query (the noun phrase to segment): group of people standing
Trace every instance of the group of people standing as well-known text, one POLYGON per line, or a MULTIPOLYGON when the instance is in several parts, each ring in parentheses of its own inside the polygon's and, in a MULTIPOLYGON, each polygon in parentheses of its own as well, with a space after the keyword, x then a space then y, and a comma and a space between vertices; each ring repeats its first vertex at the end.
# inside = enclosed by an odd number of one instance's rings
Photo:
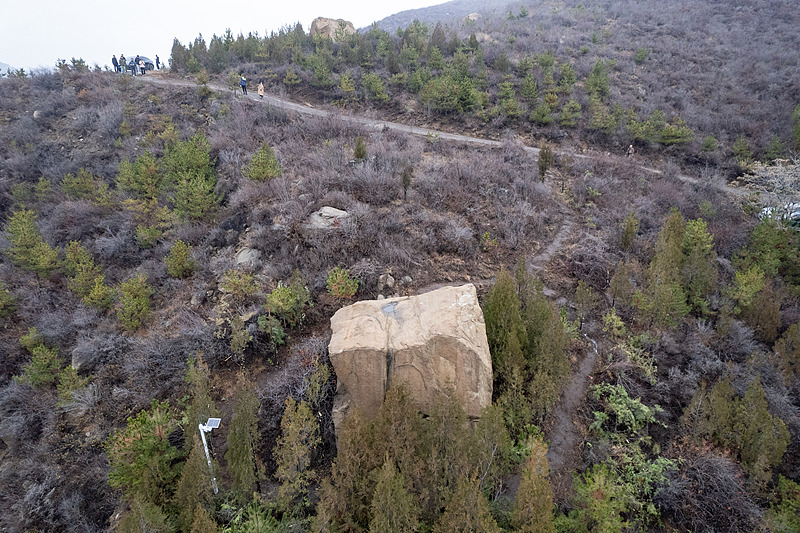
MULTIPOLYGON (((245 76, 241 76, 240 82, 240 86, 244 96, 248 95, 247 90, 247 80, 245 76)), ((259 97, 263 100, 264 94, 264 86, 263 81, 259 80, 258 86, 257 88, 259 97)))
MULTIPOLYGON (((126 63, 126 59, 124 54, 120 54, 120 58, 118 60, 116 55, 112 55, 112 63, 115 72, 125 73, 129 69, 134 76, 138 74, 143 75, 146 73, 146 66, 144 60, 138 55, 130 63, 126 63)), ((156 69, 160 69, 160 60, 158 54, 155 57, 155 63, 156 69)))

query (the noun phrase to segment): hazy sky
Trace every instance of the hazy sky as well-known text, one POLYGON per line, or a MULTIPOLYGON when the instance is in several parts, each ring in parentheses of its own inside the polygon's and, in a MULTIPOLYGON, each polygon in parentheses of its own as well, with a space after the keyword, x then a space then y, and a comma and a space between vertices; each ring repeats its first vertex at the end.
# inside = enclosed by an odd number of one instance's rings
POLYGON ((207 44, 214 33, 221 35, 228 27, 235 34, 256 31, 262 36, 285 25, 300 22, 307 31, 316 16, 349 19, 358 29, 400 11, 439 4, 444 0, 397 0, 390 2, 360 0, 339 2, 316 0, 263 1, 220 0, 139 0, 124 2, 109 0, 80 0, 35 2, 31 0, 12 0, 0 6, 0 61, 17 68, 53 67, 58 59, 83 58, 89 64, 110 65, 112 54, 131 56, 139 54, 155 59, 157 53, 165 63, 168 59, 175 36, 186 45, 202 32, 207 44))

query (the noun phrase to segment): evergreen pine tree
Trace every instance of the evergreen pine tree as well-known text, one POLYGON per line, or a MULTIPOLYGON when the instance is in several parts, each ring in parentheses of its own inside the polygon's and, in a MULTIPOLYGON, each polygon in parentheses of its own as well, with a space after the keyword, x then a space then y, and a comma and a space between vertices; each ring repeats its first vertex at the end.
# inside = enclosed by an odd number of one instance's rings
POLYGON ((382 450, 396 463, 399 469, 408 479, 416 481, 422 477, 422 461, 420 460, 422 447, 422 420, 417 406, 407 388, 401 384, 393 383, 386 393, 375 422, 376 437, 382 450))
POLYGON ((210 504, 213 498, 213 491, 211 475, 201 440, 196 431, 192 435, 192 439, 186 439, 192 442, 191 450, 182 470, 181 475, 176 487, 173 502, 178 511, 178 525, 180 530, 186 533, 190 532, 195 521, 196 511, 197 506, 206 506, 210 504))
POLYGON ((678 320, 688 313, 689 309, 686 303, 686 296, 681 285, 680 269, 683 258, 683 253, 682 249, 684 240, 686 223, 678 210, 673 209, 659 234, 655 248, 655 252, 647 273, 648 287, 644 298, 639 297, 639 308, 659 326, 674 326, 678 320))
POLYGON ((787 329, 781 337, 775 344, 774 351, 778 358, 785 383, 788 384, 795 382, 795 380, 800 380, 800 323, 795 323, 787 329))
POLYGON ((369 528, 369 533, 412 533, 418 531, 419 525, 419 511, 413 497, 408 491, 406 479, 396 468, 392 460, 387 458, 382 468, 376 472, 377 482, 370 507, 372 516, 369 528))
MULTIPOLYGON (((185 422, 184 435, 198 434, 198 425, 205 424, 209 417, 218 417, 219 413, 210 394, 209 377, 209 371, 202 359, 202 354, 190 354, 188 359, 185 380, 189 385, 189 391, 191 398, 187 406, 184 418, 185 422)), ((187 438, 185 444, 188 452, 193 445, 192 440, 187 438)))
POLYGON ((520 484, 515 498, 512 519, 516 533, 555 533, 554 518, 553 514, 554 508, 553 494, 548 480, 549 466, 546 456, 547 446, 540 436, 529 438, 527 445, 530 453, 521 476, 520 484))
POLYGON ((254 181, 265 181, 280 176, 281 172, 281 168, 278 162, 271 146, 265 141, 253 156, 248 164, 242 172, 244 176, 254 181))
POLYGON ((526 337, 525 326, 520 312, 521 304, 515 288, 514 278, 506 271, 502 270, 498 275, 494 284, 489 290, 484 301, 483 309, 489 346, 496 379, 506 380, 514 368, 520 368, 524 367, 523 343, 526 337))
POLYGON ((58 252, 43 240, 42 235, 34 224, 35 214, 32 210, 21 210, 11 213, 5 228, 7 238, 12 245, 4 251, 14 263, 20 267, 34 272, 43 277, 47 275, 58 266, 58 252))
POLYGON ((545 181, 546 172, 552 167, 555 161, 555 157, 551 147, 547 144, 543 144, 540 150, 538 160, 538 170, 541 183, 545 181))
POLYGON ((125 329, 131 332, 139 328, 150 314, 150 299, 154 291, 147 283, 146 277, 140 272, 134 277, 124 282, 120 285, 119 306, 117 309, 117 316, 125 329))
POLYGON ((202 505, 198 504, 195 509, 193 519, 192 526, 189 533, 218 533, 218 527, 211 514, 202 507, 202 505))
POLYGON ((255 460, 255 452, 259 445, 258 418, 259 402, 252 384, 241 375, 237 385, 237 398, 233 410, 227 442, 228 447, 225 458, 233 483, 232 490, 237 501, 243 505, 252 498, 252 494, 256 491, 258 482, 258 469, 255 460))
POLYGON ((630 279, 633 271, 633 265, 621 262, 615 271, 609 283, 609 290, 612 296, 612 307, 617 305, 618 302, 627 306, 631 305, 632 299, 634 292, 633 286, 630 279))
POLYGON ((174 415, 168 404, 153 400, 150 409, 141 411, 135 416, 129 417, 125 429, 117 432, 107 440, 106 449, 110 465, 108 482, 112 487, 122 489, 127 501, 151 502, 160 506, 166 504, 171 498, 179 471, 178 466, 182 453, 168 441, 169 434, 177 427, 174 415))
POLYGON ((348 414, 339 431, 337 446, 337 456, 331 467, 331 480, 322 483, 313 530, 319 532, 339 531, 362 531, 369 526, 369 507, 377 479, 367 474, 380 467, 384 454, 377 452, 382 445, 382 441, 378 441, 373 423, 365 418, 357 409, 348 414))
POLYGON ((620 246, 623 251, 628 252, 632 250, 639 227, 640 220, 636 216, 635 212, 630 212, 623 223, 622 234, 620 240, 620 246))
POLYGON ((278 440, 274 453, 277 466, 275 475, 280 484, 277 498, 279 506, 286 512, 294 512, 297 504, 306 498, 310 478, 312 474, 310 466, 314 451, 320 440, 318 434, 318 424, 316 418, 305 402, 297 402, 290 397, 286 400, 284 413, 281 423, 281 436, 278 440))
POLYGON ((595 465, 582 476, 575 481, 575 503, 577 508, 570 518, 577 520, 577 531, 589 531, 601 533, 621 533, 627 530, 628 522, 624 520, 623 516, 628 510, 628 499, 625 487, 604 462, 595 465))
POLYGON ((741 461, 757 481, 764 482, 768 481, 770 477, 770 468, 780 463, 790 441, 790 435, 786 424, 778 417, 774 417, 769 413, 764 390, 759 376, 756 377, 738 403, 736 411, 737 415, 732 428, 740 454, 741 461))
POLYGON ((708 304, 706 297, 716 289, 718 274, 716 253, 714 249, 713 237, 708 233, 706 223, 703 219, 691 220, 686 223, 682 248, 683 257, 681 263, 682 284, 686 291, 689 302, 696 311, 705 314, 709 312, 708 304))
POLYGON ((490 512, 488 502, 479 489, 479 480, 462 477, 459 481, 456 489, 440 518, 435 525, 433 531, 435 533, 500 533, 500 529, 490 512))
POLYGON ((367 152, 365 143, 363 137, 357 136, 355 141, 354 156, 355 160, 364 160, 367 156, 367 152))
POLYGON ((130 508, 121 518, 116 530, 121 533, 140 533, 144 531, 148 533, 170 533, 174 531, 174 526, 170 522, 169 518, 162 508, 158 505, 144 499, 136 498, 130 504, 130 508))

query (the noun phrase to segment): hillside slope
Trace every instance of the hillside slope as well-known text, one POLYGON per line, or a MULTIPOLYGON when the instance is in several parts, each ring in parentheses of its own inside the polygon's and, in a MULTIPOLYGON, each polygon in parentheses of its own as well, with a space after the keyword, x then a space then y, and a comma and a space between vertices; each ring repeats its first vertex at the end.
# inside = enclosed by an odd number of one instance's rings
MULTIPOLYGON (((800 472, 800 233, 776 220, 761 220, 759 197, 738 190, 741 183, 778 195, 774 181, 740 175, 754 157, 791 156, 794 86, 793 60, 775 51, 764 79, 737 77, 710 64, 744 67, 729 49, 747 34, 763 54, 769 40, 745 21, 767 20, 761 1, 718 13, 697 5, 696 18, 715 17, 727 28, 695 51, 699 28, 684 17, 684 34, 651 2, 539 3, 466 26, 410 27, 395 36, 373 31, 343 43, 316 42, 300 31, 211 45, 174 46, 175 72, 136 78, 65 65, 57 71, 0 79, 0 500, 0 529, 50 531, 161 530, 224 529, 233 533, 273 520, 286 530, 371 529, 392 505, 401 505, 411 529, 451 530, 460 505, 468 508, 478 530, 525 531, 519 502, 541 503, 535 523, 589 531, 609 517, 638 530, 749 531, 792 523, 800 472), (371 423, 355 418, 337 444, 330 416, 336 383, 326 359, 332 313, 352 301, 391 295, 379 280, 388 273, 398 282, 392 291, 406 296, 448 283, 475 282, 484 310, 495 373, 493 405, 476 426, 464 424, 458 406, 442 397, 441 411, 423 420, 400 390, 371 423), (473 87, 477 107, 444 113, 423 96, 437 87, 473 87), (566 125, 560 118, 570 99, 598 106, 617 122, 614 131, 593 128, 594 110, 566 125), (214 496, 196 427, 212 416, 224 422, 208 435, 220 492, 214 496), (309 226, 310 215, 327 205, 350 213, 327 230, 309 226), (240 73, 267 84, 268 97, 235 93, 240 73), (560 107, 553 122, 539 125, 529 114, 554 99, 560 107), (664 143, 676 132, 678 111, 696 138, 686 142, 664 143), (337 266, 357 281, 353 295, 331 281, 337 266), (754 154, 733 153, 733 143, 743 131, 754 154), (536 80, 538 95, 522 103, 524 80, 536 80), (414 93, 407 80, 426 70, 430 78, 414 93), (375 98, 375 76, 385 81, 389 101, 375 98), (656 108, 669 110, 662 122, 642 120, 656 108), (718 138, 720 147, 705 151, 700 135, 718 138), (407 58, 390 73, 391 50, 407 58), (527 112, 515 115, 512 92, 527 112), (319 84, 329 60, 329 85, 319 84), (475 31, 479 47, 464 46, 475 31), (636 144, 632 157, 617 147, 636 144)), ((792 47, 796 38, 778 21, 771 38, 792 47)), ((758 167, 760 175, 792 174, 793 167, 758 167)))

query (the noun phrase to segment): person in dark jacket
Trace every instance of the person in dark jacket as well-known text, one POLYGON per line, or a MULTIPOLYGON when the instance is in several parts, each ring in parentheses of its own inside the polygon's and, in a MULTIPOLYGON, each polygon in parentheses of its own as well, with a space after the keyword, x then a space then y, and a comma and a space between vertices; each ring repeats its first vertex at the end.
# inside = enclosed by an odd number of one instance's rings
POLYGON ((159 69, 160 71, 160 60, 158 55, 156 55, 155 58, 156 69, 159 69))
POLYGON ((120 58, 119 59, 119 69, 120 73, 125 73, 126 67, 126 60, 124 54, 121 54, 120 58))
POLYGON ((240 81, 240 85, 242 89, 243 93, 243 95, 247 95, 247 82, 245 77, 243 76, 242 76, 240 81))
POLYGON ((115 55, 112 55, 112 63, 115 72, 119 72, 119 63, 115 55))

